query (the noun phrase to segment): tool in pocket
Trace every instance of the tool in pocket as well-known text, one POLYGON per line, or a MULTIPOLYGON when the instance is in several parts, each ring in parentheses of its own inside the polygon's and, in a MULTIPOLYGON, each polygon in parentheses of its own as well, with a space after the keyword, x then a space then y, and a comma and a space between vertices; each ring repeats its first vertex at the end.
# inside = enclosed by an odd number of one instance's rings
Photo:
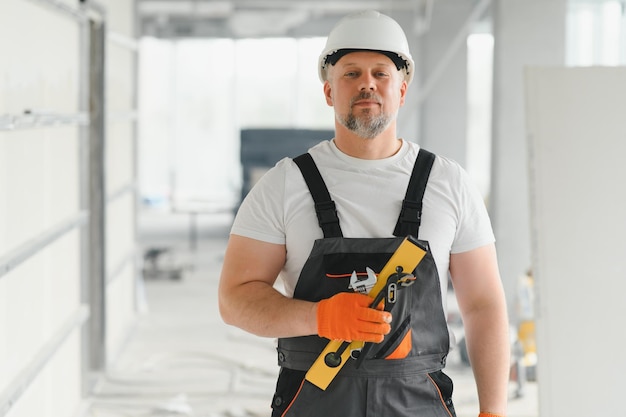
MULTIPOLYGON (((409 286, 415 282, 415 275, 408 273, 404 273, 402 266, 396 266, 396 272, 389 277, 384 287, 375 295, 370 307, 376 309, 379 304, 384 301, 384 311, 391 312, 397 301, 398 294, 398 290, 409 286)), ((350 344, 350 342, 344 340, 336 351, 327 353, 324 359, 327 366, 332 367, 338 367, 341 363, 343 354, 350 344)), ((357 360, 356 367, 358 368, 369 351, 372 347, 373 343, 369 342, 358 348, 351 349, 350 353, 350 357, 357 360)), ((367 268, 369 273, 372 269, 367 268)))
POLYGON ((349 288, 357 292, 364 294, 368 294, 377 281, 377 276, 374 271, 370 267, 366 267, 367 278, 363 279, 359 278, 357 272, 353 271, 350 279, 350 283, 349 288))

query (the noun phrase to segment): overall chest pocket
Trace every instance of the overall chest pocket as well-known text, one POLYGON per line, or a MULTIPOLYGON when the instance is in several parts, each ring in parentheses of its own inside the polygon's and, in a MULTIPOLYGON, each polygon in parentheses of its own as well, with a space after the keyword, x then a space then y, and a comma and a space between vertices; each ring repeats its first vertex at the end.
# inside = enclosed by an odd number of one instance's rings
POLYGON ((301 272, 298 282, 294 291, 294 298, 316 302, 331 297, 337 293, 353 291, 350 287, 350 282, 353 272, 361 279, 367 278, 367 268, 377 273, 381 270, 390 258, 401 241, 396 238, 386 239, 369 239, 329 238, 316 241, 313 249, 301 272))

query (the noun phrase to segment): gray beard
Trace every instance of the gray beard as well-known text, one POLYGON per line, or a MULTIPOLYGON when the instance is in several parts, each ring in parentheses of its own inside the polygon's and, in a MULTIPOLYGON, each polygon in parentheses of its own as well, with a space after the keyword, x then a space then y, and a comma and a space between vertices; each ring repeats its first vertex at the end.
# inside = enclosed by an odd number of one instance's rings
POLYGON ((352 107, 353 103, 359 100, 375 98, 379 102, 381 101, 379 97, 373 93, 363 91, 351 100, 351 111, 345 116, 337 114, 336 117, 340 124, 360 137, 367 139, 371 139, 376 137, 386 129, 394 118, 394 116, 383 113, 375 116, 371 114, 370 109, 368 109, 362 113, 359 117, 355 116, 352 107))
POLYGON ((369 114, 364 114, 359 117, 356 116, 351 112, 344 117, 337 115, 337 120, 345 127, 354 133, 358 136, 366 139, 370 139, 374 138, 384 131, 389 125, 393 118, 383 113, 373 116, 369 114))

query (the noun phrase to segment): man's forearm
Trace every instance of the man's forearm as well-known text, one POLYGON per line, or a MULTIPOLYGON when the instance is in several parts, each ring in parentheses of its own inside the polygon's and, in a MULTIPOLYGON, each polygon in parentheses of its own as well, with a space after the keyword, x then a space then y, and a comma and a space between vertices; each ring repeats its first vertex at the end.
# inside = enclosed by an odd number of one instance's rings
POLYGON ((220 294, 220 311, 225 322, 259 336, 266 337, 292 337, 316 334, 316 303, 288 298, 266 283, 251 281, 230 289, 229 294, 220 294))
POLYGON ((508 384, 510 365, 510 349, 509 332, 506 308, 503 302, 487 306, 482 309, 468 314, 464 321, 466 336, 467 348, 477 385, 480 407, 480 411, 492 413, 505 416, 507 408, 508 384))

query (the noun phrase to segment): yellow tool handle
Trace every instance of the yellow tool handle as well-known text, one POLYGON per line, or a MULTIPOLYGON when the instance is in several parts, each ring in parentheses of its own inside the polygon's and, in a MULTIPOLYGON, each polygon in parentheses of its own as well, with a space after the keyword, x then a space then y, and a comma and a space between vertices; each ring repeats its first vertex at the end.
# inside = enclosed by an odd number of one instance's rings
MULTIPOLYGON (((369 293, 372 298, 382 290, 385 286, 388 278, 395 273, 398 266, 402 267, 403 272, 411 273, 421 261, 427 252, 413 237, 409 236, 403 240, 379 274, 379 279, 369 293)), ((341 356, 341 361, 338 366, 332 367, 328 366, 325 361, 325 357, 330 353, 336 352, 344 341, 338 340, 331 340, 326 346, 306 374, 305 379, 323 390, 325 390, 348 360, 352 351, 356 349, 360 349, 364 346, 364 342, 360 341, 352 341, 348 347, 344 351, 341 356)))

